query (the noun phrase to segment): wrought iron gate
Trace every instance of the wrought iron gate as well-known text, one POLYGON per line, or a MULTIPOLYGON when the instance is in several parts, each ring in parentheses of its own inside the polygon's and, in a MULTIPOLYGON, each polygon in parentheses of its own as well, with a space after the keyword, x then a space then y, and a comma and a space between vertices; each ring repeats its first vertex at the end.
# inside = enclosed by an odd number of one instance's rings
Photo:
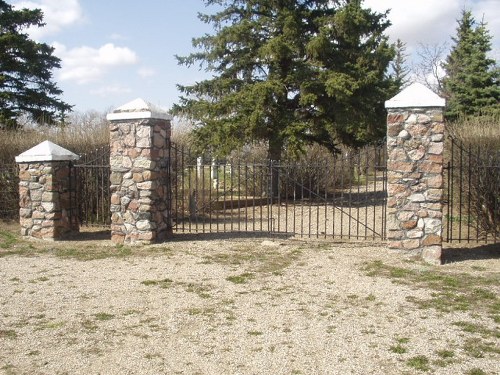
POLYGON ((267 161, 263 163, 242 160, 220 161, 201 160, 182 148, 172 143, 171 162, 173 232, 181 233, 245 232, 286 234, 301 236, 346 239, 385 239, 386 227, 386 144, 367 147, 323 160, 288 162, 267 161))
POLYGON ((77 215, 80 225, 91 226, 89 225, 104 226, 108 226, 111 222, 111 217, 110 206, 111 202, 110 191, 110 150, 109 145, 104 145, 90 153, 82 155, 79 161, 72 166, 71 170, 74 175, 71 180, 76 182, 73 188, 72 199, 73 215, 77 215))
POLYGON ((449 242, 490 242, 497 243, 500 239, 500 152, 492 153, 463 143, 450 135, 447 140, 445 171, 444 228, 443 239, 449 242))

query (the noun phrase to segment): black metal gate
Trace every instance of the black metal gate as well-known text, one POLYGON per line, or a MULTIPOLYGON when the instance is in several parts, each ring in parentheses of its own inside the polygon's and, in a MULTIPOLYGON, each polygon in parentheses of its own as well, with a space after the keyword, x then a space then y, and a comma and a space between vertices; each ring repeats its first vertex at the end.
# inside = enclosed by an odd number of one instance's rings
POLYGON ((445 171, 444 228, 443 238, 448 242, 487 242, 495 243, 499 242, 500 232, 500 152, 493 153, 483 150, 478 146, 467 145, 450 135, 447 140, 445 171))
POLYGON ((109 145, 104 145, 92 152, 81 155, 80 159, 75 163, 71 169, 73 175, 71 180, 76 182, 73 189, 72 198, 73 215, 77 215, 80 225, 89 226, 107 226, 111 224, 111 217, 110 206, 111 202, 110 189, 110 150, 109 145))
POLYGON ((386 143, 357 150, 351 150, 342 155, 330 156, 324 160, 315 160, 292 162, 249 162, 240 158, 225 161, 205 160, 196 157, 182 147, 172 144, 171 156, 173 232, 180 233, 245 232, 286 234, 299 236, 347 239, 385 239, 386 229, 386 143))

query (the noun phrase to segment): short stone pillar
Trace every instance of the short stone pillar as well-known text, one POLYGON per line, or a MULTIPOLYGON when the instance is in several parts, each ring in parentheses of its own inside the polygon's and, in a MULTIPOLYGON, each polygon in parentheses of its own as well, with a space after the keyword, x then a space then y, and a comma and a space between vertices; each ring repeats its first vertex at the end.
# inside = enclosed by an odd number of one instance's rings
POLYGON ((388 193, 387 204, 387 224, 389 247, 414 252, 431 264, 440 264, 442 247, 443 154, 444 146, 444 127, 443 112, 445 101, 423 85, 416 82, 385 103, 388 112, 387 129, 387 142, 388 156, 387 167, 388 173, 387 189, 388 193))
POLYGON ((171 116, 166 112, 139 98, 118 108, 106 116, 110 124, 110 140, 111 152, 110 156, 111 176, 111 231, 112 241, 116 243, 149 243, 165 240, 171 231, 171 219, 168 185, 169 152, 168 148, 171 131, 171 116))
POLYGON ((68 235, 79 231, 79 225, 76 213, 76 207, 72 207, 75 203, 71 198, 71 194, 74 193, 75 183, 71 174, 71 161, 78 160, 79 156, 49 141, 45 141, 14 158, 19 165, 20 219, 21 232, 23 236, 47 240, 54 240, 61 239, 68 235))

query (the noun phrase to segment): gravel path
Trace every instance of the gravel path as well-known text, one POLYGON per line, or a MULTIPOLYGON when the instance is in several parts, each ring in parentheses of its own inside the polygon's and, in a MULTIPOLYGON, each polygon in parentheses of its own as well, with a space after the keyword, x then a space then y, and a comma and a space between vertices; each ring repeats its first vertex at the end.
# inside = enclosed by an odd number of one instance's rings
MULTIPOLYGON (((380 246, 252 239, 235 240, 203 240, 183 241, 134 249, 132 255, 84 261, 60 255, 63 248, 71 255, 71 247, 90 250, 100 246, 112 252, 117 250, 109 241, 44 244, 48 250, 59 247, 61 252, 36 253, 32 256, 11 255, 0 258, 0 373, 9 374, 393 374, 423 373, 407 362, 413 358, 426 356, 432 374, 464 374, 474 368, 493 374, 498 372, 499 354, 487 353, 481 358, 472 357, 463 350, 463 342, 474 337, 450 322, 469 321, 483 324, 498 333, 498 327, 491 319, 466 312, 443 313, 432 309, 418 309, 408 298, 427 298, 433 290, 398 284, 385 277, 367 275, 363 268, 367 262, 381 261, 385 264, 426 269, 432 266, 407 261, 402 255, 380 246), (453 357, 445 364, 438 352, 453 351, 453 357)), ((447 272, 500 273, 500 259, 494 258, 457 262, 440 267, 447 272)))

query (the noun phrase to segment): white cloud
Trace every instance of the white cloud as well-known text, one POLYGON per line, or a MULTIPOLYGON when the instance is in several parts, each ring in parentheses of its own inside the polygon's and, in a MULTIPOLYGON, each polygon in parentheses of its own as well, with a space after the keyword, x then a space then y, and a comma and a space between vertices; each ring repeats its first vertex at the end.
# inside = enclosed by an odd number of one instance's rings
POLYGON ((43 27, 30 28, 28 31, 31 37, 38 40, 46 36, 56 34, 58 33, 68 26, 72 26, 83 21, 84 19, 84 14, 78 0, 31 0, 26 1, 17 1, 13 3, 15 8, 27 8, 32 9, 36 8, 42 10, 44 16, 43 21, 47 24, 43 27))
POLYGON ((108 37, 112 40, 120 41, 127 40, 128 38, 118 33, 113 33, 108 37))
POLYGON ((440 44, 448 40, 452 34, 458 17, 463 6, 463 0, 441 0, 437 1, 433 0, 407 1, 395 0, 365 0, 364 5, 379 12, 384 12, 390 9, 388 17, 392 24, 388 30, 391 40, 395 41, 399 38, 406 43, 409 50, 415 49, 420 43, 427 44, 440 44))
POLYGON ((106 44, 97 49, 91 47, 85 46, 69 49, 65 46, 59 43, 54 43, 55 53, 62 60, 61 69, 57 72, 60 80, 74 81, 80 84, 84 84, 100 78, 111 68, 135 64, 139 61, 136 53, 127 47, 118 47, 111 43, 106 44))
POLYGON ((498 62, 500 59, 500 5, 498 0, 483 0, 472 4, 472 10, 473 14, 477 22, 481 22, 483 20, 487 23, 486 28, 490 31, 490 35, 493 37, 492 44, 492 55, 498 62))
POLYGON ((132 92, 132 89, 119 85, 110 85, 108 86, 104 86, 97 89, 91 90, 90 89, 90 94, 96 95, 102 97, 107 97, 110 95, 123 94, 127 94, 132 92))
POLYGON ((145 67, 139 68, 137 72, 140 77, 145 78, 151 77, 156 75, 156 71, 154 69, 145 67))

